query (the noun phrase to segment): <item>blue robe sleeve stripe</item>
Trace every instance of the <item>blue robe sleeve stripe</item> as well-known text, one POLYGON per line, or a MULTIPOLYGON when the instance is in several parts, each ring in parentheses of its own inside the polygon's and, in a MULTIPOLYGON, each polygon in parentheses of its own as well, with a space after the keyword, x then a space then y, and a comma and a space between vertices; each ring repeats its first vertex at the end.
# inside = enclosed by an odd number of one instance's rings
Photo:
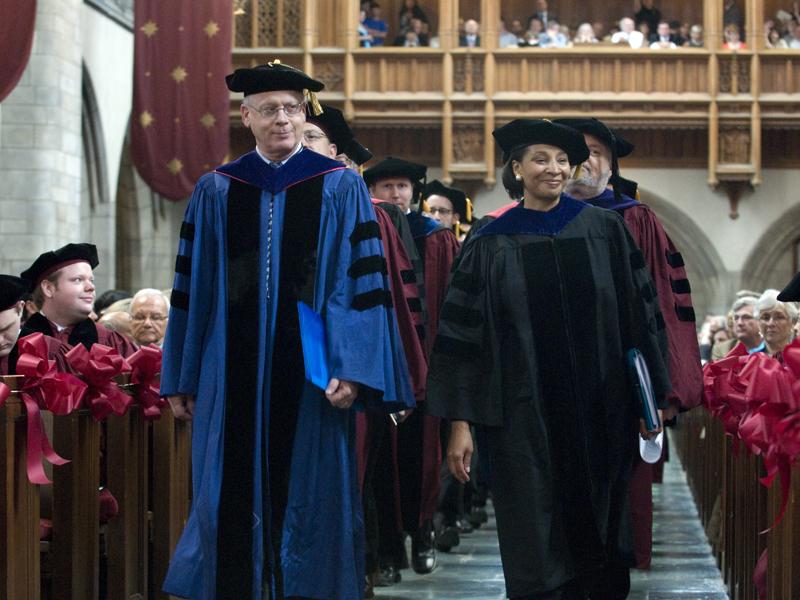
POLYGON ((687 294, 691 293, 691 287, 688 279, 684 278, 682 279, 674 280, 670 278, 671 287, 674 293, 679 294, 687 294))
POLYGON ((671 252, 669 250, 665 251, 666 259, 671 268, 679 268, 685 266, 684 260, 680 252, 671 252))
POLYGON ((178 254, 176 258, 175 271, 176 273, 188 276, 191 274, 191 258, 187 256, 182 255, 178 254))
POLYGON ((379 306, 392 307, 392 302, 391 295, 387 290, 378 288, 354 296, 352 304, 353 309, 362 312, 379 306))
POLYGON ((191 242, 194 240, 195 232, 195 227, 193 223, 188 222, 184 221, 181 226, 180 233, 180 238, 191 242))
POLYGON ((171 295, 170 302, 172 307, 184 311, 188 311, 189 307, 189 295, 186 293, 176 289, 173 289, 171 295))
POLYGON ((361 242, 373 239, 380 239, 380 231, 379 224, 374 220, 358 223, 354 228, 349 238, 352 246, 356 246, 361 242))
POLYGON ((371 256, 363 257, 355 261, 348 270, 348 276, 354 279, 376 273, 380 273, 385 275, 388 273, 386 261, 384 257, 379 255, 373 255, 371 256))

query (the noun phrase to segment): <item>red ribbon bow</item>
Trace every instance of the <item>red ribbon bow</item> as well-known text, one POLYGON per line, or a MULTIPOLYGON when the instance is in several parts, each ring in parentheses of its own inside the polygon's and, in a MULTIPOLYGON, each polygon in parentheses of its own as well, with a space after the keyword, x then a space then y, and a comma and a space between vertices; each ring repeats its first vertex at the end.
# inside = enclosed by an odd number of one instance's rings
POLYGON ((131 367, 131 383, 136 384, 135 397, 140 404, 145 419, 152 420, 160 418, 162 409, 166 406, 166 402, 160 395, 157 379, 161 370, 162 352, 160 348, 153 346, 143 346, 127 359, 131 367))
POLYGON ((35 333, 18 340, 19 357, 16 368, 17 374, 23 376, 23 382, 19 392, 25 406, 27 415, 27 450, 26 459, 28 480, 34 484, 52 484, 45 474, 42 462, 43 458, 54 465, 62 465, 69 462, 54 451, 45 433, 41 413, 42 408, 58 415, 67 415, 80 405, 87 388, 86 384, 70 374, 56 372, 55 361, 48 359, 48 348, 43 334, 35 333))
POLYGON ((130 372, 131 368, 127 361, 120 355, 117 350, 101 344, 95 343, 88 352, 83 345, 79 344, 70 349, 66 356, 67 362, 88 383, 88 390, 85 398, 85 402, 95 419, 100 421, 112 414, 123 415, 132 403, 131 397, 122 392, 115 382, 115 378, 121 374, 130 372))
POLYGON ((10 394, 10 388, 4 383, 0 381, 0 408, 2 408, 10 394))

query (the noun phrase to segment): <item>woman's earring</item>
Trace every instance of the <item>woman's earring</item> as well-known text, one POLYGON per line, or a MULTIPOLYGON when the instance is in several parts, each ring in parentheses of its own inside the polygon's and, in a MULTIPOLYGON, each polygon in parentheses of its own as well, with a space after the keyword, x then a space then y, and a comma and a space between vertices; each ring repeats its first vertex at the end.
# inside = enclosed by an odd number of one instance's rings
POLYGON ((518 181, 522 181, 522 176, 520 174, 516 174, 515 177, 516 180, 518 181))

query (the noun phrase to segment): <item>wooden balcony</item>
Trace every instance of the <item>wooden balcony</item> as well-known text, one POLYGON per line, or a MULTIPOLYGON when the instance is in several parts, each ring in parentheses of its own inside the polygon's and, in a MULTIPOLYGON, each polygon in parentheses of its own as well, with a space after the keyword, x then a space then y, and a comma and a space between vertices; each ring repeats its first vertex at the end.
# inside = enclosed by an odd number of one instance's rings
MULTIPOLYGON (((706 162, 710 184, 757 185, 762 179, 762 129, 800 128, 800 51, 764 50, 763 21, 781 6, 771 0, 743 0, 748 46, 757 50, 730 51, 721 49, 723 0, 675 3, 675 15, 704 25, 706 45, 703 49, 637 50, 599 44, 558 50, 497 47, 499 14, 525 14, 527 4, 513 0, 432 0, 420 3, 434 16, 439 48, 359 47, 355 29, 359 3, 355 0, 303 0, 287 12, 287 3, 276 0, 240 0, 235 33, 234 66, 257 65, 276 58, 305 69, 327 85, 321 99, 342 107, 357 129, 380 146, 372 148, 378 154, 413 152, 413 142, 401 132, 389 137, 385 133, 409 126, 436 131, 440 139, 436 155, 425 155, 431 165, 443 168, 445 180, 479 179, 493 186, 498 161, 490 133, 498 125, 518 116, 596 116, 626 130, 676 130, 678 135, 701 129, 708 137, 706 162), (458 19, 476 16, 481 22, 481 48, 458 48, 458 19), (276 10, 285 17, 274 22, 263 19, 265 14, 276 10), (383 130, 382 135, 367 133, 372 129, 383 130)), ((596 18, 598 9, 582 3, 560 2, 560 13, 573 17, 596 18)), ((607 0, 601 13, 623 15, 630 11, 627 2, 607 0)), ((396 18, 399 1, 382 2, 390 26, 396 18)), ((238 125, 238 98, 232 97, 232 122, 238 125)), ((234 153, 240 149, 234 134, 234 153)), ((664 155, 666 165, 676 162, 664 155)))

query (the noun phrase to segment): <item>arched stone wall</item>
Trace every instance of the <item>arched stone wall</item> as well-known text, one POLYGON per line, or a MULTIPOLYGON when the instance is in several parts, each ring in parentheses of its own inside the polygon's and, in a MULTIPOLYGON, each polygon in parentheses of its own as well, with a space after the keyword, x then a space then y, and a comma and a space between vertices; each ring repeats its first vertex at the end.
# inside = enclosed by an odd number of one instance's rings
POLYGON ((767 288, 782 289, 794 275, 796 266, 793 255, 796 243, 800 237, 800 204, 787 210, 766 229, 744 263, 742 271, 742 278, 743 286, 756 291, 761 291, 767 288))
POLYGON ((707 313, 723 314, 727 309, 735 291, 736 282, 726 270, 719 253, 702 230, 691 217, 671 203, 658 195, 645 189, 640 189, 641 201, 650 206, 660 219, 665 230, 684 257, 688 276, 692 287, 692 297, 699 326, 707 313))

